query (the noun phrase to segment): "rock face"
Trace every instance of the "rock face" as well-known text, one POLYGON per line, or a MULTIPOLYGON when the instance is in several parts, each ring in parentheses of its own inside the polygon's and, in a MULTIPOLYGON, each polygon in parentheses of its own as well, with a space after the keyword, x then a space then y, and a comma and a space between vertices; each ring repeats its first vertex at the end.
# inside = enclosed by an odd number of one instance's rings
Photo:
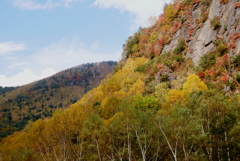
POLYGON ((216 31, 213 30, 210 25, 210 21, 208 20, 207 20, 202 28, 197 30, 193 36, 189 44, 188 43, 188 47, 190 47, 192 51, 192 53, 188 52, 187 55, 189 57, 191 57, 195 65, 198 65, 198 63, 201 57, 206 54, 215 49, 213 42, 216 38, 216 31))
POLYGON ((208 10, 209 14, 208 15, 208 19, 203 23, 197 23, 197 21, 201 16, 201 5, 199 4, 194 6, 192 10, 191 18, 190 22, 191 26, 184 26, 177 31, 173 37, 172 41, 167 45, 165 45, 161 53, 162 54, 168 51, 173 50, 178 42, 179 38, 185 38, 188 36, 186 30, 189 30, 189 28, 194 28, 193 34, 191 34, 187 41, 188 47, 188 51, 186 55, 192 59, 195 65, 198 65, 200 58, 204 55, 216 49, 213 43, 217 38, 222 38, 229 46, 232 43, 236 44, 234 46, 229 52, 230 55, 238 54, 240 51, 240 39, 233 40, 235 35, 240 34, 240 8, 235 8, 236 0, 230 0, 230 2, 226 4, 220 4, 220 0, 213 0, 209 9, 208 10), (219 20, 221 25, 220 29, 215 30, 211 25, 211 22, 216 16, 219 20))
MULTIPOLYGON (((190 10, 180 17, 177 23, 174 22, 171 26, 167 24, 162 32, 160 29, 161 24, 155 24, 159 27, 154 27, 147 29, 139 31, 139 37, 141 37, 142 43, 141 41, 142 46, 138 48, 141 52, 139 54, 151 59, 151 55, 156 54, 154 55, 164 54, 175 49, 180 39, 184 39, 187 45, 187 49, 185 53, 187 57, 191 58, 195 66, 199 65, 201 57, 211 52, 216 50, 216 44, 213 43, 218 39, 222 39, 223 43, 227 45, 229 49, 228 54, 230 56, 235 56, 240 53, 240 9, 238 0, 230 0, 226 3, 221 3, 220 0, 212 0, 210 5, 198 3, 192 6, 190 10), (178 22, 179 28, 173 31, 173 29, 178 22), (214 26, 217 25, 212 22, 217 22, 218 27, 214 26)), ((122 62, 132 55, 126 52, 129 50, 125 45, 124 47, 124 51, 122 54, 122 62)))

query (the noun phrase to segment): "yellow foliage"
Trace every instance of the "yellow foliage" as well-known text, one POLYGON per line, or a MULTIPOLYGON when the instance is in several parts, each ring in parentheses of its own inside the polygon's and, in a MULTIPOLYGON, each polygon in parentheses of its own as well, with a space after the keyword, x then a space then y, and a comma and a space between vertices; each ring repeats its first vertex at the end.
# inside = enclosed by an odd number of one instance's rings
POLYGON ((142 94, 144 90, 144 87, 145 83, 141 80, 143 79, 138 79, 130 88, 128 93, 130 94, 128 95, 133 95, 142 94))
POLYGON ((16 149, 20 147, 21 145, 22 147, 26 146, 27 143, 25 142, 28 141, 25 135, 27 133, 23 132, 16 132, 11 135, 7 136, 7 138, 4 138, 1 143, 2 144, 1 146, 5 147, 6 149, 6 147, 10 149, 16 149))
POLYGON ((157 99, 161 104, 165 102, 166 100, 167 95, 169 90, 168 87, 169 86, 165 83, 162 83, 158 84, 155 88, 155 93, 154 94, 157 99))
POLYGON ((205 83, 202 81, 200 79, 197 75, 193 74, 190 74, 187 79, 188 80, 184 83, 183 88, 183 89, 186 93, 190 93, 194 91, 204 91, 208 89, 205 83))
POLYGON ((101 102, 104 96, 104 94, 102 90, 101 91, 102 87, 101 85, 99 86, 98 87, 91 90, 86 94, 77 102, 70 107, 75 106, 87 106, 91 105, 96 102, 99 101, 97 102, 101 102))
POLYGON ((119 117, 123 117, 124 113, 122 112, 118 112, 114 114, 110 119, 106 120, 104 120, 104 123, 106 126, 113 122, 119 117))
POLYGON ((137 58, 133 59, 131 58, 127 60, 122 70, 125 71, 126 70, 130 70, 134 71, 137 67, 146 63, 147 59, 142 57, 141 58, 137 58))
POLYGON ((184 98, 184 94, 183 91, 174 89, 172 91, 171 89, 168 93, 168 97, 167 95, 166 101, 171 103, 175 103, 179 100, 184 98))
POLYGON ((148 20, 149 26, 153 26, 155 23, 156 25, 156 23, 158 19, 156 16, 152 16, 148 18, 148 20))

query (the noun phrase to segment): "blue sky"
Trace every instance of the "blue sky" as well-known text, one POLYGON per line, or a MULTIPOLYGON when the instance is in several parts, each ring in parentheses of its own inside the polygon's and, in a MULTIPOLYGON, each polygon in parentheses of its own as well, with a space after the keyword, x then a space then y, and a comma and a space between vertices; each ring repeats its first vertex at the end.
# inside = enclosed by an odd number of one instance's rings
POLYGON ((14 86, 27 84, 54 74, 62 70, 85 63, 97 62, 111 60, 120 60, 122 51, 122 46, 127 38, 141 27, 145 27, 149 25, 148 17, 153 16, 158 16, 162 12, 164 3, 169 3, 170 0, 1 0, 0 5, 0 86, 14 86))

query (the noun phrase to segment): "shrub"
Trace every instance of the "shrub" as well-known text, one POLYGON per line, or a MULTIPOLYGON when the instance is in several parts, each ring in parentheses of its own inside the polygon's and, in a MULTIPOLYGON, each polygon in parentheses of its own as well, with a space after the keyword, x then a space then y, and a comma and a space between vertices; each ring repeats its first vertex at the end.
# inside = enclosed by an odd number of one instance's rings
POLYGON ((221 56, 227 53, 228 51, 228 46, 223 40, 219 39, 217 39, 214 43, 216 46, 216 50, 219 56, 221 56))
POLYGON ((240 39, 240 34, 237 32, 233 33, 230 37, 230 39, 234 44, 235 42, 239 37, 240 39))
POLYGON ((227 53, 228 51, 228 46, 225 44, 223 43, 217 46, 217 51, 219 55, 220 56, 221 56, 227 53))
POLYGON ((202 0, 200 1, 201 5, 207 6, 211 6, 210 5, 212 1, 213 0, 202 0))
POLYGON ((220 22, 219 17, 215 16, 210 22, 211 26, 215 29, 214 30, 218 29, 222 26, 220 22))
POLYGON ((227 25, 224 25, 224 30, 227 31, 227 25))
POLYGON ((235 4, 235 8, 240 8, 240 2, 238 2, 235 4))
POLYGON ((184 57, 181 55, 176 55, 174 56, 175 60, 179 63, 182 63, 184 61, 184 57))
POLYGON ((192 0, 186 0, 182 3, 186 5, 191 5, 192 4, 192 0))
POLYGON ((168 74, 162 74, 164 75, 160 76, 160 81, 163 82, 168 81, 168 74))
POLYGON ((240 65, 240 55, 237 55, 237 56, 233 58, 233 63, 235 67, 239 67, 240 65))
POLYGON ((152 60, 150 61, 147 62, 147 63, 137 67, 135 70, 135 72, 140 72, 145 73, 147 69, 151 67, 154 61, 152 60))
POLYGON ((227 80, 226 85, 230 87, 231 91, 232 90, 236 89, 236 83, 233 81, 227 80))
POLYGON ((129 37, 127 41, 127 45, 126 45, 128 50, 128 54, 132 52, 134 49, 133 50, 134 45, 138 44, 139 42, 139 36, 138 38, 139 34, 140 33, 136 33, 133 37, 131 36, 129 37))
POLYGON ((171 67, 171 66, 173 63, 173 61, 169 59, 170 60, 166 60, 164 63, 166 66, 171 67))
POLYGON ((174 8, 172 4, 168 5, 165 9, 166 16, 169 21, 170 19, 170 21, 174 19, 174 8))
POLYGON ((240 74, 236 74, 235 76, 238 83, 240 83, 240 74))
POLYGON ((178 42, 177 46, 176 47, 173 51, 174 54, 180 54, 185 50, 186 46, 185 40, 184 39, 180 39, 178 42))
POLYGON ((229 2, 229 0, 220 0, 220 4, 225 4, 229 2))
POLYGON ((200 62, 200 66, 204 69, 206 69, 210 67, 216 63, 216 59, 215 54, 214 52, 211 52, 201 57, 200 62))

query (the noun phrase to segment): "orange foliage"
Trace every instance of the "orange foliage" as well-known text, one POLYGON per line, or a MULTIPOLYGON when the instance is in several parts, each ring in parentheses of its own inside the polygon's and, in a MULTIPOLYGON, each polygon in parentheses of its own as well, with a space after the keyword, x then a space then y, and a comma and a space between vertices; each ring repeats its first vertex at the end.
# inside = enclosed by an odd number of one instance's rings
POLYGON ((230 42, 231 40, 234 44, 235 42, 239 37, 240 39, 240 33, 238 32, 233 33, 230 37, 230 42))
POLYGON ((240 2, 236 2, 235 7, 236 8, 240 8, 240 2))

